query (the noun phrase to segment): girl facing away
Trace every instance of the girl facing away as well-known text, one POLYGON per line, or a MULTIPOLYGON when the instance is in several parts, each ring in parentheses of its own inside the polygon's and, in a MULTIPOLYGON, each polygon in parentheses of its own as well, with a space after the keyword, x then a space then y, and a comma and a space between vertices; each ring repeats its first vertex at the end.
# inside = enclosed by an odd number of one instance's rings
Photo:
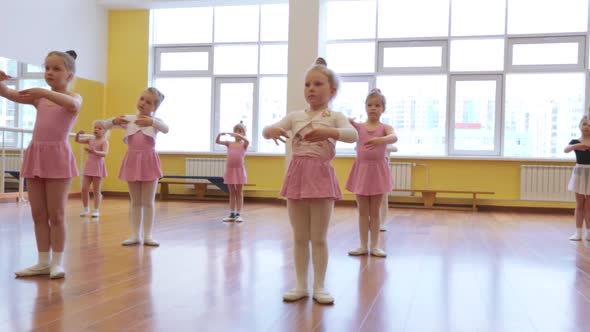
POLYGON ((247 183, 247 174, 244 161, 246 152, 249 145, 249 141, 246 136, 246 127, 242 121, 234 126, 232 133, 224 132, 218 134, 216 138, 216 143, 227 147, 227 155, 226 168, 224 176, 224 182, 229 188, 229 197, 230 213, 228 217, 223 218, 223 222, 234 222, 241 223, 243 220, 240 214, 243 206, 243 185, 247 183), (220 137, 225 135, 233 137, 234 141, 222 141, 220 137))
POLYGON ((0 70, 0 96, 17 103, 33 105, 37 109, 35 124, 31 141, 25 152, 20 175, 26 179, 28 196, 34 225, 38 256, 38 263, 15 273, 17 277, 25 277, 48 274, 51 279, 63 278, 66 274, 62 264, 66 235, 65 210, 72 177, 78 176, 78 172, 75 159, 68 140, 68 136, 76 120, 82 104, 82 97, 78 94, 70 91, 70 84, 74 78, 76 53, 72 51, 63 52, 51 51, 45 59, 44 79, 50 89, 35 88, 18 91, 9 88, 2 82, 11 78, 0 70))
POLYGON ((579 126, 581 133, 581 138, 571 140, 564 150, 565 154, 574 151, 576 156, 576 164, 573 170, 568 186, 568 190, 575 192, 576 201, 575 214, 576 232, 570 238, 570 240, 579 241, 583 238, 583 231, 584 219, 586 223, 586 240, 590 240, 590 226, 589 222, 590 216, 590 125, 587 114, 581 120, 579 126))
POLYGON ((324 283, 328 260, 327 235, 328 226, 332 215, 335 200, 339 200, 342 196, 331 161, 335 157, 335 141, 356 142, 358 135, 343 113, 332 111, 329 107, 330 100, 336 95, 338 88, 338 79, 332 70, 328 69, 324 58, 318 58, 315 63, 307 72, 305 78, 304 95, 308 105, 307 110, 291 112, 278 122, 263 129, 263 138, 284 141, 289 137, 287 131, 292 131, 292 149, 293 157, 289 164, 280 194, 287 199, 287 208, 294 238, 294 262, 297 282, 294 288, 283 295, 283 300, 289 302, 297 301, 309 296, 307 282, 310 253, 309 248, 311 242, 311 253, 314 272, 313 300, 321 304, 334 304, 334 297, 324 288, 324 283))
POLYGON ((80 214, 81 218, 90 215, 89 206, 89 190, 91 183, 93 188, 93 192, 94 208, 91 214, 92 218, 97 218, 101 215, 99 211, 102 199, 101 188, 103 178, 107 176, 107 172, 104 159, 108 153, 109 148, 108 137, 108 131, 102 122, 98 120, 93 122, 93 130, 94 138, 82 138, 79 136, 85 133, 82 129, 76 135, 76 142, 88 145, 84 147, 88 154, 84 168, 81 192, 83 205, 83 210, 80 214))
POLYGON ((125 246, 136 245, 142 243, 147 246, 159 246, 159 242, 152 238, 152 230, 155 217, 154 203, 159 178, 163 176, 159 157, 155 150, 156 137, 159 132, 168 133, 169 128, 162 120, 153 116, 164 99, 164 95, 156 88, 150 87, 142 92, 136 104, 137 111, 136 115, 123 115, 102 121, 106 129, 116 128, 125 129, 124 141, 128 146, 127 152, 122 162, 119 173, 119 178, 127 182, 130 196, 129 213, 129 222, 133 233, 121 243, 125 246), (143 227, 143 238, 139 235, 143 227))
POLYGON ((392 127, 380 122, 380 118, 385 109, 385 97, 379 89, 374 89, 367 95, 366 102, 367 122, 360 124, 351 121, 352 125, 357 129, 359 137, 356 150, 357 156, 347 182, 346 189, 356 194, 357 205, 359 212, 359 230, 361 247, 348 252, 352 256, 369 255, 368 244, 369 230, 371 237, 371 246, 370 255, 378 257, 386 257, 386 253, 378 247, 379 241, 381 221, 383 217, 381 213, 383 200, 387 199, 387 195, 393 188, 393 183, 386 153, 387 144, 395 143, 397 138, 392 127))

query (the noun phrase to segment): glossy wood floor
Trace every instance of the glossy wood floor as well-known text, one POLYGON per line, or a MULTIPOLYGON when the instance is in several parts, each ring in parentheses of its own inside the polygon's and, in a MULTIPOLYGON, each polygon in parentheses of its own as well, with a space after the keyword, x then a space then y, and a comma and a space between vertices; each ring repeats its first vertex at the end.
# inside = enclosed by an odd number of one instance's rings
POLYGON ((78 217, 80 201, 72 198, 68 208, 68 240, 65 261, 67 276, 65 280, 51 281, 46 277, 14 279, 14 271, 36 262, 36 252, 29 206, 12 203, 0 203, 0 331, 272 331, 590 331, 590 243, 567 241, 573 230, 573 215, 530 214, 497 212, 469 212, 391 209, 387 232, 383 233, 384 247, 389 255, 386 259, 369 257, 357 258, 347 256, 347 251, 358 246, 355 208, 338 205, 329 232, 330 259, 327 276, 327 287, 335 296, 335 306, 321 306, 308 299, 293 304, 283 303, 280 295, 294 284, 291 234, 284 205, 268 203, 247 203, 244 224, 225 224, 219 221, 226 214, 226 202, 157 202, 157 223, 155 238, 163 244, 158 248, 120 246, 128 233, 126 199, 107 198, 99 222, 78 217))

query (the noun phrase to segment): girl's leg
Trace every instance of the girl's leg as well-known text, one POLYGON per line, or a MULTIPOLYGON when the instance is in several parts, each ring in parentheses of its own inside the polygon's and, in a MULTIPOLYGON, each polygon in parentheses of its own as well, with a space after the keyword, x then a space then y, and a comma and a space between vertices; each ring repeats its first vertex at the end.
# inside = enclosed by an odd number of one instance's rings
POLYGON ((229 199, 230 215, 227 217, 223 218, 224 223, 225 222, 231 222, 235 221, 236 200, 235 191, 235 185, 233 184, 227 184, 229 191, 229 199))
POLYGON ((370 219, 369 226, 371 237, 371 255, 379 257, 386 257, 386 253, 381 249, 379 247, 380 228, 381 222, 381 211, 384 195, 369 196, 369 201, 370 219))
POLYGON ((79 215, 83 217, 88 215, 89 211, 88 202, 89 204, 89 190, 90 184, 92 180, 92 177, 88 176, 83 176, 82 182, 81 193, 83 205, 83 211, 79 215))
POLYGON ((243 220, 240 214, 243 207, 243 185, 241 184, 236 184, 235 187, 235 202, 236 208, 235 206, 236 217, 235 221, 238 222, 243 222, 243 220))
POLYGON ((47 208, 45 189, 45 183, 44 179, 34 178, 28 178, 27 183, 29 203, 31 207, 32 216, 34 223, 35 235, 38 252, 38 263, 30 267, 15 273, 17 277, 24 277, 50 273, 50 245, 51 241, 50 237, 49 216, 47 208))
MULTIPOLYGON (((585 196, 584 208, 584 212, 586 232, 586 240, 590 240, 590 196, 585 196)), ((579 227, 582 228, 582 225, 579 227)))
POLYGON ((386 231, 385 223, 387 219, 387 214, 389 207, 389 205, 388 194, 385 194, 383 200, 382 199, 381 212, 380 227, 380 231, 382 232, 386 231))
POLYGON ((52 254, 52 258, 50 270, 50 276, 52 279, 65 277, 65 273, 62 266, 62 261, 66 235, 65 212, 68 194, 71 182, 71 179, 45 179, 46 195, 46 199, 50 224, 50 233, 52 254))
POLYGON ((575 215, 576 227, 576 231, 569 239, 574 241, 578 241, 582 239, 582 229, 585 217, 586 196, 581 194, 575 193, 576 201, 575 215))
POLYGON ((296 277, 296 287, 284 294, 283 299, 286 301, 296 301, 308 296, 307 285, 309 258, 310 226, 310 209, 308 201, 298 200, 293 200, 287 199, 287 206, 290 222, 293 231, 294 247, 294 258, 296 277))
POLYGON ((312 259, 314 270, 314 293, 313 298, 318 302, 322 304, 331 304, 335 301, 332 295, 325 290, 324 285, 325 276, 328 262, 327 231, 332 214, 335 201, 326 199, 318 199, 311 201, 311 214, 310 212, 311 226, 310 233, 312 249, 312 259))
POLYGON ((140 243, 139 234, 141 226, 142 215, 141 200, 141 182, 128 182, 129 194, 130 194, 129 215, 129 223, 132 230, 132 234, 129 238, 122 242, 122 245, 134 245, 140 243))
POLYGON ((158 180, 142 182, 141 187, 141 197, 143 212, 143 233, 144 245, 155 246, 159 246, 159 243, 152 238, 152 230, 154 222, 155 216, 155 195, 156 195, 158 180))
POLYGON ((92 217, 99 217, 99 210, 101 205, 102 199, 101 187, 103 179, 100 177, 93 177, 92 180, 93 190, 94 210, 92 214, 92 217))
POLYGON ((349 255, 354 256, 364 255, 368 254, 368 234, 369 230, 370 210, 370 205, 369 196, 356 195, 357 204, 358 208, 359 232, 361 246, 359 248, 349 251, 349 255))

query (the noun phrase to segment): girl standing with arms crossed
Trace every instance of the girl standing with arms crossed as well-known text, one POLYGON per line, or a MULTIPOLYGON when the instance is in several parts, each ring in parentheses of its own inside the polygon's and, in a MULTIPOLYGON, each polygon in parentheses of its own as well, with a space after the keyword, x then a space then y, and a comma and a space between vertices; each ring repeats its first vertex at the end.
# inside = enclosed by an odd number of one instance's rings
POLYGON ((15 273, 17 277, 26 277, 38 275, 48 275, 52 279, 63 278, 65 274, 62 264, 66 233, 65 220, 65 210, 71 178, 78 175, 76 163, 68 139, 68 135, 78 115, 82 102, 82 96, 69 91, 69 84, 74 78, 76 53, 72 51, 62 52, 54 51, 49 53, 45 59, 45 70, 44 77, 51 90, 36 88, 19 91, 9 89, 3 82, 11 77, 0 71, 0 95, 14 102, 34 105, 37 110, 32 140, 24 153, 21 175, 26 178, 28 195, 34 224, 38 255, 38 263, 15 273))
POLYGON ((294 238, 294 259, 297 283, 296 287, 283 295, 283 301, 297 301, 308 296, 307 280, 309 260, 309 245, 311 241, 314 278, 313 299, 322 304, 333 304, 334 297, 324 289, 324 281, 328 260, 327 231, 333 210, 334 202, 342 197, 334 170, 330 162, 335 157, 335 145, 337 140, 351 143, 357 140, 357 133, 342 113, 330 110, 328 104, 338 91, 338 80, 333 71, 327 68, 324 58, 318 58, 315 63, 307 72, 305 78, 304 95, 308 105, 307 110, 288 113, 283 119, 263 130, 263 138, 284 141, 288 137, 287 130, 292 132, 293 157, 288 168, 280 194, 287 199, 287 207, 294 238))
POLYGON ((574 150, 576 157, 576 164, 573 170, 568 186, 568 190, 575 192, 576 202, 575 215, 576 227, 576 231, 569 239, 575 241, 580 241, 583 236, 583 230, 584 220, 586 220, 586 240, 590 240, 590 225, 589 221, 590 217, 590 124, 587 115, 581 119, 579 126, 582 136, 580 139, 572 139, 563 152, 568 153, 574 150))
POLYGON ((135 245, 141 243, 140 232, 143 223, 143 244, 149 246, 159 246, 158 242, 152 238, 152 229, 155 217, 154 204, 158 181, 162 176, 162 172, 159 157, 155 150, 155 140, 158 132, 167 133, 169 128, 163 121, 153 116, 155 112, 164 99, 164 95, 156 88, 150 87, 143 91, 137 103, 137 115, 124 115, 103 121, 105 129, 116 128, 125 129, 124 142, 129 146, 121 166, 118 178, 127 182, 130 196, 129 219, 132 230, 132 235, 121 243, 125 246, 135 245))
POLYGON ((366 98, 367 121, 361 125, 351 121, 359 132, 359 140, 357 144, 357 156, 346 185, 346 189, 356 194, 357 203, 359 211, 359 229, 361 246, 349 252, 351 256, 367 255, 369 253, 368 246, 369 229, 371 236, 371 246, 370 255, 378 257, 386 257, 386 253, 378 247, 381 221, 381 213, 382 203, 386 196, 393 188, 393 184, 386 154, 387 144, 395 143, 397 139, 392 127, 380 122, 380 118, 385 109, 385 97, 379 89, 373 89, 366 98))
POLYGON ((240 215, 243 204, 243 185, 247 183, 247 174, 244 162, 246 152, 249 145, 249 141, 246 137, 246 126, 241 122, 234 126, 233 133, 219 133, 216 138, 216 143, 227 147, 227 156, 226 169, 224 177, 224 183, 228 185, 229 189, 229 193, 230 215, 222 220, 225 222, 236 222, 240 223, 244 221, 240 215), (235 137, 233 142, 223 141, 219 139, 224 135, 235 137))
POLYGON ((91 215, 94 218, 98 218, 100 215, 99 211, 102 199, 101 188, 103 179, 107 174, 104 158, 108 154, 109 144, 107 140, 108 134, 108 130, 106 130, 102 121, 94 121, 93 126, 93 133, 95 138, 79 138, 84 133, 83 129, 76 134, 76 142, 89 145, 84 149, 89 153, 84 167, 83 174, 84 176, 81 189, 82 199, 84 209, 80 214, 81 218, 87 216, 90 212, 88 207, 89 199, 89 193, 90 183, 93 187, 94 210, 91 215))

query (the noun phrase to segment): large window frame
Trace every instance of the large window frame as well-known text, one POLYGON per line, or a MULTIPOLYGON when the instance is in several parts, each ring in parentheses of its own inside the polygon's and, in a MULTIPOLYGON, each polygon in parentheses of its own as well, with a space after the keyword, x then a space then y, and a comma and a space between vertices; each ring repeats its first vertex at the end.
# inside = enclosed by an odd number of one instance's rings
MULTIPOLYGON (((363 74, 374 79, 383 76, 394 76, 440 74, 446 75, 448 83, 447 87, 446 114, 445 124, 447 132, 444 157, 455 158, 483 158, 520 159, 511 155, 515 152, 507 152, 505 141, 512 138, 506 136, 506 125, 504 117, 506 105, 506 75, 518 73, 544 73, 549 74, 572 73, 583 73, 586 77, 586 86, 576 85, 584 94, 584 103, 583 108, 587 110, 590 103, 590 46, 587 41, 590 36, 590 15, 586 16, 588 28, 584 31, 520 34, 508 34, 509 0, 505 0, 504 28, 501 34, 464 33, 453 35, 453 20, 449 19, 448 36, 432 36, 389 38, 380 38, 379 21, 383 13, 378 7, 385 0, 372 0, 375 4, 375 20, 363 19, 376 25, 375 37, 346 39, 344 36, 331 40, 325 36, 319 38, 327 44, 334 44, 350 42, 374 42, 376 46, 375 72, 363 74), (455 85, 457 81, 466 80, 491 79, 496 80, 494 126, 494 145, 492 149, 473 151, 456 149, 453 144, 456 134, 454 126, 455 99, 455 85), (502 61, 498 60, 488 69, 451 70, 451 46, 453 42, 464 40, 485 40, 494 39, 503 41, 502 61), (428 66, 386 67, 384 58, 386 50, 397 47, 440 47, 442 50, 440 66, 428 66), (565 63, 514 64, 514 48, 524 45, 554 46, 556 44, 570 44, 563 49, 572 50, 571 44, 577 45, 577 55, 570 52, 565 63), (497 70, 498 64, 502 62, 502 70, 497 70)), ((339 76, 344 81, 359 74, 339 71, 339 76)), ((424 156, 400 151, 399 155, 411 157, 424 156)), ((539 155, 534 157, 522 157, 526 159, 545 159, 549 157, 539 155)), ((447 14, 452 18, 454 0, 449 0, 451 10, 447 14)), ((349 154, 348 149, 339 149, 338 154, 349 154)), ((352 0, 326 0, 330 2, 346 2, 352 0)), ((560 104, 562 111, 566 109, 567 105, 560 104)), ((590 0, 587 5, 590 12, 590 0)), ((324 12, 327 17, 331 14, 324 12)), ((439 158, 436 153, 432 156, 439 158)))
MULTIPOLYGON (((211 42, 194 44, 189 43, 185 44, 157 44, 151 39, 151 57, 153 61, 150 80, 155 83, 158 78, 177 78, 206 77, 211 79, 211 117, 210 146, 208 151, 178 149, 182 151, 159 150, 158 153, 191 154, 223 153, 225 149, 215 143, 215 138, 220 131, 228 131, 232 128, 221 128, 220 117, 221 119, 220 109, 222 101, 219 96, 219 84, 248 82, 253 84, 252 126, 248 130, 247 135, 251 142, 248 151, 261 154, 280 154, 279 149, 275 152, 259 152, 263 148, 258 146, 260 141, 257 135, 260 127, 267 124, 259 124, 259 110, 261 95, 260 85, 261 79, 269 77, 287 77, 286 67, 284 73, 276 73, 277 68, 271 68, 275 73, 265 73, 262 64, 263 51, 264 46, 281 45, 288 49, 288 36, 283 40, 270 39, 266 40, 263 36, 262 28, 264 23, 263 13, 265 9, 266 2, 257 2, 258 10, 258 41, 215 41, 215 22, 216 8, 236 5, 235 4, 202 6, 212 8, 212 35, 211 42), (232 46, 255 46, 257 54, 256 67, 256 72, 245 74, 220 73, 216 72, 215 61, 216 49, 220 47, 230 47, 232 46), (168 53, 181 53, 190 52, 207 53, 208 68, 200 70, 162 70, 162 55, 168 53)), ((273 2, 267 5, 281 4, 283 2, 273 2)), ((153 10, 150 15, 155 15, 153 10)), ((288 5, 285 1, 283 5, 288 5)), ((285 107, 284 114, 287 111, 285 107)))

